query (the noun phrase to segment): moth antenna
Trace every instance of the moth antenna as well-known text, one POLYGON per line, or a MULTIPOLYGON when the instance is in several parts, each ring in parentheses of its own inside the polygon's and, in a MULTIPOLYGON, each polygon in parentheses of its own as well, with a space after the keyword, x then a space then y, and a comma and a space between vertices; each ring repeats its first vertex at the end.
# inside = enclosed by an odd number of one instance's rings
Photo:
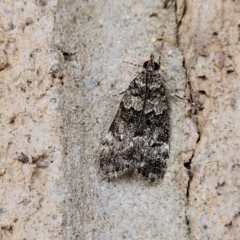
POLYGON ((122 62, 130 64, 134 66, 142 68, 143 66, 138 64, 130 63, 132 62, 123 61, 122 62))
POLYGON ((158 62, 159 66, 159 70, 161 66, 161 56, 160 54, 158 62))

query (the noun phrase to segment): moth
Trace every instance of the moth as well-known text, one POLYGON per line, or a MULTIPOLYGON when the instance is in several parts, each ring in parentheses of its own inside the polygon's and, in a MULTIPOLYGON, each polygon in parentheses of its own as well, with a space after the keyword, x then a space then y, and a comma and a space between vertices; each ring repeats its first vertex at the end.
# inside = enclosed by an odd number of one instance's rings
POLYGON ((102 142, 101 146, 100 161, 100 168, 103 174, 110 178, 120 176, 134 171, 149 182, 153 183, 163 178, 167 167, 167 161, 169 157, 169 107, 167 94, 167 90, 164 79, 159 72, 160 62, 154 62, 154 55, 150 54, 150 59, 143 64, 143 69, 133 80, 124 94, 118 110, 105 138, 102 142))

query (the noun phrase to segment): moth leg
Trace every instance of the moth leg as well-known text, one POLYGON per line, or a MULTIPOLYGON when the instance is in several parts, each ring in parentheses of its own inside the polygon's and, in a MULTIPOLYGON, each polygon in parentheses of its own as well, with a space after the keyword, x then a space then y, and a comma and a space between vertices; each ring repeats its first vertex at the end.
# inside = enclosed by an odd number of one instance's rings
POLYGON ((171 97, 175 97, 184 101, 185 101, 189 102, 187 98, 183 98, 171 92, 170 89, 167 84, 164 78, 163 77, 163 81, 162 81, 164 86, 167 91, 169 96, 171 97))
POLYGON ((161 55, 159 55, 159 60, 158 62, 159 66, 159 70, 161 66, 161 55))
POLYGON ((128 89, 118 94, 120 95, 125 94, 123 93, 127 92, 128 89))

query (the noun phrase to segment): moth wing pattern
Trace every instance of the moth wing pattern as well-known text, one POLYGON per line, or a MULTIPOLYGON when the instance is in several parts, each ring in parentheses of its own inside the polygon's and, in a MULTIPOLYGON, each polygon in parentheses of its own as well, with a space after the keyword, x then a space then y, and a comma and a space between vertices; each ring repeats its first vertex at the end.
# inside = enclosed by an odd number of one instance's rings
POLYGON ((167 94, 163 79, 158 72, 159 66, 153 59, 153 55, 151 55, 150 60, 144 63, 142 72, 133 80, 124 94, 118 110, 114 119, 105 138, 102 142, 100 157, 100 167, 104 175, 110 177, 117 177, 131 171, 135 171, 145 179, 152 183, 164 177, 167 165, 167 160, 169 156, 169 111, 167 94))

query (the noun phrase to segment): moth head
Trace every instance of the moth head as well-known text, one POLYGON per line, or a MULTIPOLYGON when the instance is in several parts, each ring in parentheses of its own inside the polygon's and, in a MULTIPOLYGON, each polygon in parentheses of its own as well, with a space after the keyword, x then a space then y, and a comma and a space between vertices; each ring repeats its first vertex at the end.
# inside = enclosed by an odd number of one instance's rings
POLYGON ((147 70, 145 71, 150 74, 153 74, 154 72, 159 70, 160 66, 157 62, 154 61, 154 54, 151 54, 150 56, 150 60, 149 60, 145 62, 144 61, 143 68, 147 70))

